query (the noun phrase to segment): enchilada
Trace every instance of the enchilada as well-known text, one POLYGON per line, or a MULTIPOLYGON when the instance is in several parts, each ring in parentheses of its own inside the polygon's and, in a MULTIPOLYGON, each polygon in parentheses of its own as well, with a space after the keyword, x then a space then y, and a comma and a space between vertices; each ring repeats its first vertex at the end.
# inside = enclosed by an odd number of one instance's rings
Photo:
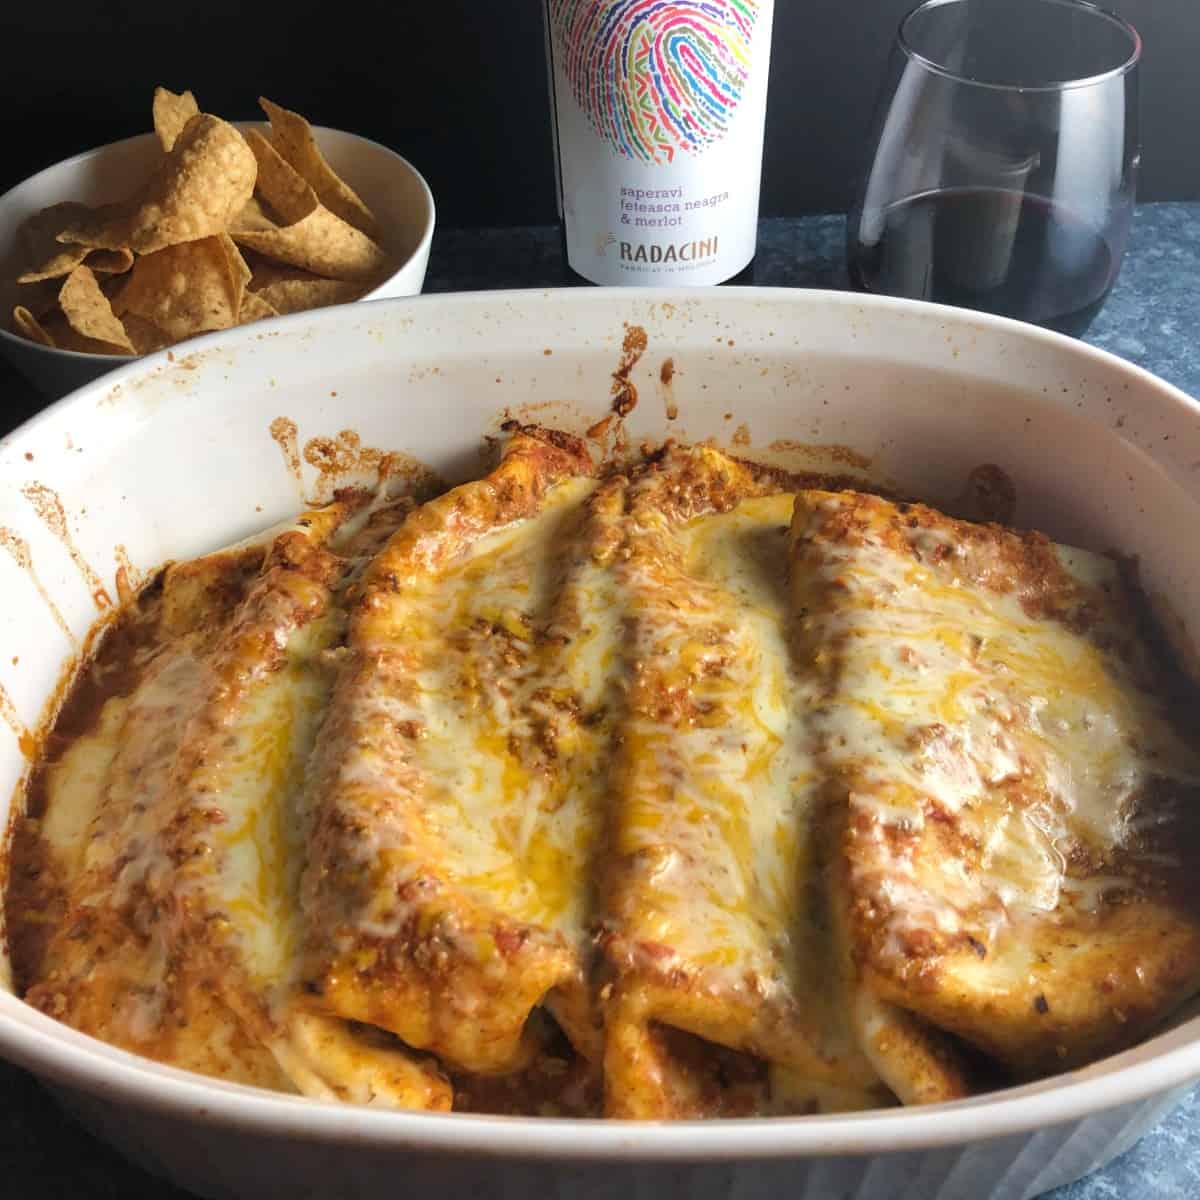
POLYGON ((250 543, 165 570, 111 630, 59 716, 14 832, 6 910, 18 980, 29 1002, 91 1034, 190 1069, 305 1094, 404 1107, 649 1118, 824 1111, 943 1100, 1084 1063, 1134 1042, 1200 986, 1200 904, 1187 879, 1200 760, 1188 743, 1177 680, 1143 631, 1134 590, 1113 560, 907 504, 769 470, 708 447, 665 446, 622 468, 594 463, 582 442, 552 430, 515 429, 494 472, 425 502, 354 492, 250 543))

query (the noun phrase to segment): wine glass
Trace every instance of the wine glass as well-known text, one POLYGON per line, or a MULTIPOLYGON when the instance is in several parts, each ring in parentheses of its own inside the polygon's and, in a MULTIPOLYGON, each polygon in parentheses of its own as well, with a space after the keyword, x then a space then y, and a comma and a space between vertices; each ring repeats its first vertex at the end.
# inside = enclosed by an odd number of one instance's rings
POLYGON ((851 279, 861 290, 936 301, 1016 317, 1079 336, 1099 312, 1117 276, 1131 225, 1139 160, 1137 107, 1140 36, 1129 23, 1083 0, 925 0, 901 24, 878 109, 867 171, 849 218, 848 250, 851 279))

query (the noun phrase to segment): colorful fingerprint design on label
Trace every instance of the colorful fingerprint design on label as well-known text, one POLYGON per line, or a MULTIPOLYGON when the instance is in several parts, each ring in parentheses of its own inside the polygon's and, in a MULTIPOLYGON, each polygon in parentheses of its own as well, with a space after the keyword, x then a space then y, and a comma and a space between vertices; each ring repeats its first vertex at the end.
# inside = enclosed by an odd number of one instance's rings
POLYGON ((595 130, 621 155, 634 160, 660 165, 672 162, 679 151, 697 153, 725 137, 748 82, 758 0, 549 0, 552 27, 565 76, 575 97, 595 130))

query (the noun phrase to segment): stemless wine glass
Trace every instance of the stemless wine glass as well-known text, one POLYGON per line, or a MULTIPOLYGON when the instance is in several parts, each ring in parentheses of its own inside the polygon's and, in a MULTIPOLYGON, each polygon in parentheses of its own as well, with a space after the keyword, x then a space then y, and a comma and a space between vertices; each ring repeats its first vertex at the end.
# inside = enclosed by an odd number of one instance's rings
POLYGON ((1117 276, 1131 224, 1138 166, 1137 79, 1142 40, 1130 24, 1084 0, 926 0, 902 21, 878 110, 868 169, 848 221, 850 278, 863 290, 937 301, 1017 317, 1077 336, 1100 310, 1117 276))

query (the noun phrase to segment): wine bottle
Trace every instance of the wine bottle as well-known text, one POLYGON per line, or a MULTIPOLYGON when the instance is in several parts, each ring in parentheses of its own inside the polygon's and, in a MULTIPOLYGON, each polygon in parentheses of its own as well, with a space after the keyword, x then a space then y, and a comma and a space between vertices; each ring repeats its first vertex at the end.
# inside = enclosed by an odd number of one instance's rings
POLYGON ((755 253, 774 0, 544 0, 559 212, 568 267, 590 283, 627 286, 710 285, 745 275, 755 253))

